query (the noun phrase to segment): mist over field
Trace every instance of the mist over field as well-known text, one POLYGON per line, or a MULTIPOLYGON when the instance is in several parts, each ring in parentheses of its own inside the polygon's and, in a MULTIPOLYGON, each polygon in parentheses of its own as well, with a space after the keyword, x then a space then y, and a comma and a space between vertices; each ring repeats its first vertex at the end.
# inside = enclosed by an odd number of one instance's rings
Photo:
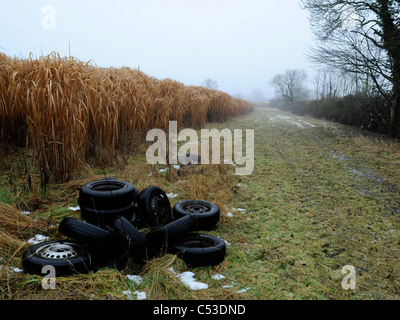
MULTIPOLYGON (((285 0, 281 1, 207 0, 96 1, 26 0, 23 6, 17 2, 5 2, 0 9, 0 270, 0 300, 143 300, 202 303, 209 300, 217 307, 226 302, 233 303, 230 313, 245 311, 246 300, 395 300, 400 298, 400 223, 400 1, 285 0)), ((151 315, 186 314, 187 309, 170 308, 158 304, 151 315)), ((211 307, 197 309, 209 312, 211 307)))

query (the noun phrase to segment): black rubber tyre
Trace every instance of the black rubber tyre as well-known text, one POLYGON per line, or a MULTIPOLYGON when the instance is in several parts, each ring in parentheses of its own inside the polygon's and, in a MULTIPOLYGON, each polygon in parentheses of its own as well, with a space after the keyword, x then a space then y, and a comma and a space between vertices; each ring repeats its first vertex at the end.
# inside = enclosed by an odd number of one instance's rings
POLYGON ((83 206, 80 205, 81 218, 87 222, 100 227, 104 228, 110 224, 113 220, 120 216, 122 216, 129 220, 133 220, 135 213, 135 205, 132 201, 127 207, 123 207, 116 209, 110 209, 106 210, 102 209, 94 209, 83 206))
POLYGON ((126 266, 128 262, 128 257, 124 254, 122 249, 120 249, 114 253, 109 253, 105 254, 103 250, 98 248, 99 247, 91 247, 92 257, 95 259, 96 263, 96 269, 95 271, 106 268, 110 268, 119 270, 123 270, 126 266))
POLYGON ((196 154, 194 154, 186 153, 185 155, 181 156, 179 160, 181 165, 181 166, 200 165, 201 163, 201 156, 196 154))
POLYGON ((135 205, 134 210, 134 214, 132 218, 132 219, 129 220, 131 224, 135 226, 135 228, 139 229, 147 228, 146 222, 144 221, 142 217, 139 209, 137 205, 135 205))
POLYGON ((161 188, 153 186, 143 190, 140 194, 138 202, 138 207, 141 217, 149 228, 157 228, 166 224, 172 221, 171 206, 168 198, 165 192, 161 188))
POLYGON ((194 216, 189 215, 184 217, 183 217, 157 229, 151 231, 146 235, 146 239, 155 247, 160 249, 161 248, 168 245, 169 242, 182 236, 190 232, 197 230, 198 226, 198 219, 194 216))
POLYGON ((135 197, 135 187, 130 183, 111 178, 92 182, 86 184, 81 187, 78 201, 81 208, 84 207, 88 209, 103 210, 111 210, 123 208, 130 206, 135 197))
POLYGON ((221 239, 214 236, 203 234, 191 234, 171 242, 168 247, 168 252, 176 255, 186 262, 186 264, 191 267, 201 267, 218 265, 224 260, 226 253, 226 243, 221 239))
POLYGON ((145 238, 130 222, 123 217, 118 217, 112 222, 111 226, 119 235, 124 242, 127 248, 127 254, 137 263, 144 263, 149 260, 155 256, 155 251, 148 241, 145 238))
POLYGON ((82 274, 87 273, 96 268, 95 262, 89 250, 89 246, 73 241, 48 241, 36 244, 30 247, 23 253, 22 260, 22 266, 25 273, 42 275, 42 268, 45 266, 53 266, 55 269, 57 277, 75 274, 82 274))
POLYGON ((64 218, 61 222, 59 226, 59 232, 68 237, 79 242, 89 244, 97 248, 102 249, 104 255, 110 255, 110 253, 114 254, 120 250, 121 246, 121 242, 119 237, 115 234, 91 224, 86 222, 71 218, 64 218))
POLYGON ((174 219, 178 219, 185 216, 189 215, 196 216, 198 220, 199 229, 196 231, 204 230, 208 231, 213 230, 216 226, 220 218, 220 210, 217 205, 207 201, 199 200, 187 200, 176 203, 173 209, 173 215, 174 219))
POLYGON ((141 192, 137 189, 136 188, 134 194, 134 198, 133 200, 135 204, 139 201, 140 193, 141 192))

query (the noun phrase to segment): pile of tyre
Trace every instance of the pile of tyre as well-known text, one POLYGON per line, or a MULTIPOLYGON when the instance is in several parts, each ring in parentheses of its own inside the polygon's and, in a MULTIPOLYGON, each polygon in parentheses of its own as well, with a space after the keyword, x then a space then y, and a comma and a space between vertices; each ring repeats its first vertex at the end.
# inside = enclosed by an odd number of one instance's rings
POLYGON ((134 263, 143 264, 151 259, 166 253, 176 254, 180 258, 184 260, 188 266, 195 267, 211 266, 220 264, 224 259, 226 252, 225 242, 219 238, 201 232, 214 230, 220 218, 220 210, 215 204, 202 200, 187 200, 178 202, 172 209, 167 195, 161 188, 154 186, 148 187, 140 192, 130 183, 112 178, 107 178, 102 180, 90 182, 81 187, 78 202, 81 214, 81 220, 69 217, 62 220, 58 228, 59 233, 63 235, 66 240, 45 241, 31 246, 23 253, 22 264, 24 271, 31 274, 43 274, 43 267, 48 266, 54 267, 57 276, 62 276, 93 271, 106 267, 124 268, 131 258, 134 263))

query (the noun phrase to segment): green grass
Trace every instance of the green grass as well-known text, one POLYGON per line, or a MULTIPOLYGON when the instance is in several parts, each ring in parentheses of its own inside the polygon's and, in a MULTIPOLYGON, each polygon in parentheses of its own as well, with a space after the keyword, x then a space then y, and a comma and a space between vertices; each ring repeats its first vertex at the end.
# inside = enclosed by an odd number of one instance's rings
MULTIPOLYGON (((158 185, 168 193, 172 192, 180 195, 171 201, 172 205, 181 200, 198 197, 217 203, 221 207, 222 216, 217 229, 209 232, 229 242, 225 261, 217 267, 189 268, 179 259, 170 255, 153 260, 141 267, 130 262, 124 270, 105 269, 96 273, 59 279, 56 291, 44 291, 40 285, 41 277, 3 271, 0 275, 0 296, 4 299, 32 299, 45 297, 52 299, 125 299, 122 290, 144 291, 149 299, 250 299, 254 300, 277 299, 400 299, 399 263, 400 243, 399 213, 400 209, 400 146, 398 142, 353 128, 307 117, 297 117, 274 109, 258 108, 252 113, 223 124, 208 124, 207 128, 255 128, 255 172, 249 176, 234 176, 231 166, 211 166, 203 176, 178 177, 173 173, 158 173, 148 176, 154 169, 147 165, 145 159, 146 146, 142 146, 137 153, 129 157, 122 157, 113 167, 101 168, 93 166, 78 180, 60 185, 51 185, 45 195, 38 192, 34 195, 21 187, 23 180, 17 180, 18 196, 9 190, 0 193, 4 202, 21 204, 21 199, 36 199, 37 208, 32 215, 34 219, 50 220, 56 225, 66 215, 78 217, 77 213, 68 210, 68 206, 75 206, 80 184, 106 175, 131 182, 140 190, 151 185, 158 185), (177 272, 194 271, 196 279, 209 285, 207 290, 194 291, 187 288, 168 270, 172 266, 177 272), (354 265, 357 273, 357 290, 347 292, 340 286, 343 278, 341 271, 345 265, 354 265), (144 278, 139 286, 126 279, 128 274, 138 274, 144 278), (226 277, 218 282, 210 277, 218 272, 226 277), (315 126, 304 125, 300 129, 293 121, 305 121, 315 126), (224 216, 228 212, 234 214, 231 218, 224 216), (275 117, 283 114, 287 119, 275 117), (246 211, 234 211, 235 207, 246 211)), ((22 249, 12 257, 13 251, 3 249, 1 264, 9 261, 9 266, 19 267, 22 249)), ((42 234, 58 238, 57 227, 44 229, 42 234)), ((1 170, 0 183, 6 184, 9 173, 1 170)))

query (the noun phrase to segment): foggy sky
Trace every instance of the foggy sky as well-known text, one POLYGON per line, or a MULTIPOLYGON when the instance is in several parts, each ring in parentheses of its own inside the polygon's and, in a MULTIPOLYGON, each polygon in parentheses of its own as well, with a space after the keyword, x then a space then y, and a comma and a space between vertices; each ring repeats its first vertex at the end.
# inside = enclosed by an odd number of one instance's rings
POLYGON ((273 98, 274 91, 267 82, 277 73, 282 73, 288 68, 301 68, 309 70, 311 65, 305 58, 305 50, 312 45, 312 38, 306 11, 301 9, 297 0, 150 0, 143 1, 131 0, 110 1, 42 0, 16 0, 7 1, 0 6, 0 51, 10 56, 27 57, 31 51, 35 57, 56 51, 65 56, 71 55, 85 62, 92 59, 97 66, 127 66, 133 68, 138 68, 147 74, 161 79, 170 78, 188 85, 200 85, 207 78, 211 78, 218 82, 219 89, 233 95, 239 95, 247 99, 273 98), (44 8, 49 5, 55 9, 55 29, 44 27, 48 17, 44 8))

